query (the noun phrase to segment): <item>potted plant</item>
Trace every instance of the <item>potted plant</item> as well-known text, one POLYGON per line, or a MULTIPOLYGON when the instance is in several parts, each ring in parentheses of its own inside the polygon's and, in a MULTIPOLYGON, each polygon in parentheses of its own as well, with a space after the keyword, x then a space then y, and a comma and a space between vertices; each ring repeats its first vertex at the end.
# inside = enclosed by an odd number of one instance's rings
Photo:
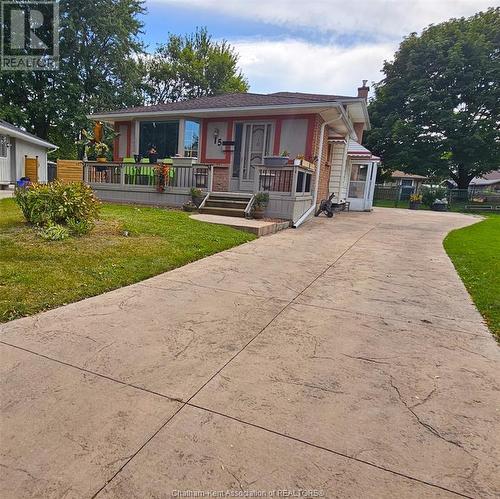
POLYGON ((262 219, 264 216, 266 208, 269 202, 269 194, 264 192, 260 192, 255 195, 254 199, 253 212, 253 217, 256 219, 262 219))
POLYGON ((265 166, 274 167, 279 167, 286 166, 288 163, 290 159, 288 151, 284 150, 281 154, 280 156, 264 156, 264 164, 265 166))
POLYGON ((187 212, 193 212, 197 210, 197 205, 195 205, 192 201, 188 201, 183 204, 183 210, 187 212))
POLYGON ((96 142, 94 145, 94 149, 96 156, 97 163, 98 162, 105 163, 107 160, 107 156, 106 156, 109 151, 109 149, 108 145, 102 142, 96 142))
POLYGON ((192 199, 193 204, 198 208, 201 204, 204 198, 204 194, 203 193, 200 189, 193 187, 192 187, 190 191, 190 192, 192 199))
POLYGON ((422 195, 420 194, 412 194, 410 195, 409 204, 409 208, 413 210, 418 210, 422 202, 422 195))

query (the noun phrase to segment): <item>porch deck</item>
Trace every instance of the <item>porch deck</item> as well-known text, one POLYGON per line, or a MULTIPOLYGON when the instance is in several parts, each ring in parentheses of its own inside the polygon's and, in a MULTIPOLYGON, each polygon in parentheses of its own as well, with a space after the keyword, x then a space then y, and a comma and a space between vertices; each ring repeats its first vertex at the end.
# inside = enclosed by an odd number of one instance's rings
MULTIPOLYGON (((142 163, 100 162, 84 162, 84 181, 93 188, 99 198, 104 201, 173 206, 181 206, 191 199, 191 188, 200 189, 206 196, 213 191, 214 165, 195 163, 191 165, 179 166, 142 163)), ((259 192, 268 192, 270 200, 266 210, 266 216, 288 220, 296 220, 310 207, 312 200, 312 189, 314 172, 302 166, 270 167, 256 164, 253 182, 253 189, 249 191, 238 191, 251 194, 259 192)))

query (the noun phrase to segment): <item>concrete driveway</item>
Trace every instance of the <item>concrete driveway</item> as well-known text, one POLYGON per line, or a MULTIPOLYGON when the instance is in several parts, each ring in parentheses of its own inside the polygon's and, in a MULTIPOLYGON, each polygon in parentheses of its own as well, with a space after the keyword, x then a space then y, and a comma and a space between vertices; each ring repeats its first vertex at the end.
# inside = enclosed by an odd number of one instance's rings
POLYGON ((374 213, 342 213, 334 219, 318 218, 297 230, 289 230, 221 253, 141 283, 0 327, 1 374, 1 497, 136 498, 193 497, 194 491, 232 491, 242 497, 245 490, 257 497, 288 497, 309 491, 308 497, 499 497, 500 397, 499 381, 500 353, 441 246, 446 232, 478 220, 464 215, 378 208, 374 213))

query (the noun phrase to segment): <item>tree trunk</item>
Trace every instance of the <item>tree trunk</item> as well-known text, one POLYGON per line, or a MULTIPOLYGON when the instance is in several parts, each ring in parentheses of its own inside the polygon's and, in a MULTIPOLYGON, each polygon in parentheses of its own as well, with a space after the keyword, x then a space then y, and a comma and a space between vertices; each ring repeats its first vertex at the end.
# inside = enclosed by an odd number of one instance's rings
POLYGON ((463 165, 459 165, 458 167, 457 184, 457 188, 460 189, 468 189, 469 184, 473 177, 469 173, 468 175, 467 168, 463 165))

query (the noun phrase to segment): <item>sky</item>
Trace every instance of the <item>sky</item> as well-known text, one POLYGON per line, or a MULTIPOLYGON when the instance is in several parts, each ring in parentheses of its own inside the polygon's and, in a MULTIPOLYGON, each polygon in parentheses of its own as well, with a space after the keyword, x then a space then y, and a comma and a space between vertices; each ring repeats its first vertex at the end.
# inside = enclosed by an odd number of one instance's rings
POLYGON ((206 26, 214 38, 228 40, 240 55, 239 65, 249 82, 251 92, 268 93, 279 91, 290 91, 354 95, 365 78, 371 84, 383 78, 381 71, 384 60, 390 60, 404 36, 453 17, 469 16, 498 4, 492 0, 146 0, 147 12, 143 18, 145 24, 143 37, 149 51, 153 51, 158 44, 166 41, 169 32, 179 34, 194 32, 197 26, 206 26))

